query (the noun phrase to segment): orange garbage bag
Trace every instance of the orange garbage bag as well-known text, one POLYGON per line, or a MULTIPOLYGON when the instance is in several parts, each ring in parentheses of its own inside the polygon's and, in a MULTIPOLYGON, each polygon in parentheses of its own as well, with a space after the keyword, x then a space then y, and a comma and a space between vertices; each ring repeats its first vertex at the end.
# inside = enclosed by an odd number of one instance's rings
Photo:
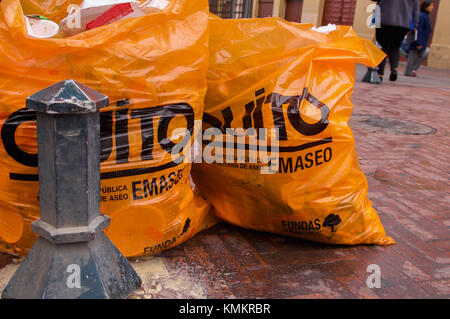
POLYGON ((62 16, 69 1, 33 1, 3 0, 0 4, 0 181, 0 249, 23 255, 30 249, 37 237, 30 231, 30 224, 39 217, 37 148, 35 114, 25 108, 26 97, 63 80, 73 79, 110 97, 111 105, 101 111, 101 212, 111 217, 111 225, 104 231, 122 253, 128 256, 153 254, 180 244, 201 230, 215 223, 216 219, 209 211, 209 204, 193 192, 190 177, 191 164, 174 160, 172 148, 181 145, 190 145, 194 136, 172 139, 172 131, 181 127, 192 133, 195 121, 202 118, 206 85, 206 76, 208 60, 208 4, 206 0, 186 0, 170 1, 166 8, 138 18, 129 18, 66 38, 35 39, 27 36, 23 14, 37 13, 52 16, 62 16), (29 8, 41 10, 32 13, 29 8))
POLYGON ((336 30, 313 30, 313 25, 290 23, 277 18, 233 20, 210 19, 210 61, 203 127, 203 157, 216 156, 213 161, 194 164, 192 175, 199 192, 211 202, 218 217, 232 224, 246 228, 293 236, 324 243, 343 244, 391 244, 395 241, 387 236, 378 216, 367 197, 368 187, 366 179, 359 167, 352 132, 348 124, 352 110, 351 98, 355 79, 355 63, 362 63, 374 67, 384 58, 384 54, 369 41, 359 38, 351 27, 337 26, 336 30), (213 128, 217 133, 204 135, 213 128))

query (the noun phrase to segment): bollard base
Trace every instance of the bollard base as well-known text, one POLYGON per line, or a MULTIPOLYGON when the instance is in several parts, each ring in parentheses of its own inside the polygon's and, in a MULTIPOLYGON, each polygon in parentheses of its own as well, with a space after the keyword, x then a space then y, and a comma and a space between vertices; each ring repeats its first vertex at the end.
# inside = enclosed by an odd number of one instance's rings
POLYGON ((40 219, 32 224, 31 230, 41 235, 2 293, 2 298, 51 299, 79 299, 125 298, 141 286, 141 280, 129 262, 105 235, 103 231, 109 224, 110 218, 100 213, 100 109, 109 105, 109 98, 102 94, 73 80, 67 80, 55 84, 34 94, 27 98, 27 109, 36 111, 38 147, 40 219))
POLYGON ((381 81, 377 71, 377 68, 374 68, 368 67, 368 69, 365 75, 362 80, 362 82, 364 82, 374 84, 381 84, 381 81))
POLYGON ((141 286, 141 280, 129 262, 112 243, 102 231, 92 241, 76 243, 60 244, 54 244, 43 238, 39 238, 2 293, 2 299, 115 299, 124 298, 128 296, 141 286))

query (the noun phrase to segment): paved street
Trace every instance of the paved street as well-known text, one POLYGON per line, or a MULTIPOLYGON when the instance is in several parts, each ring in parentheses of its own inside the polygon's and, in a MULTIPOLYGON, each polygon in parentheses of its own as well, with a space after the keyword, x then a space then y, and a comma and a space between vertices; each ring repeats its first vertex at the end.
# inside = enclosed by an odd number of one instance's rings
MULTIPOLYGON (((397 298, 450 298, 450 261, 449 160, 450 148, 448 128, 450 121, 450 72, 421 67, 418 78, 406 78, 400 74, 398 82, 386 82, 381 85, 373 85, 359 82, 365 73, 366 67, 357 66, 357 82, 353 98, 354 108, 352 124, 361 167, 369 181, 369 196, 382 221, 387 233, 397 241, 396 245, 384 247, 370 246, 347 247, 326 245, 236 228, 225 224, 220 224, 198 235, 184 244, 154 257, 131 261, 143 280, 145 285, 131 298, 397 298), (382 276, 381 288, 369 289, 365 283, 370 274, 366 270, 369 264, 379 264, 382 276)), ((0 290, 5 285, 18 266, 12 257, 0 253, 0 290)), ((404 63, 398 73, 403 74, 404 63)))

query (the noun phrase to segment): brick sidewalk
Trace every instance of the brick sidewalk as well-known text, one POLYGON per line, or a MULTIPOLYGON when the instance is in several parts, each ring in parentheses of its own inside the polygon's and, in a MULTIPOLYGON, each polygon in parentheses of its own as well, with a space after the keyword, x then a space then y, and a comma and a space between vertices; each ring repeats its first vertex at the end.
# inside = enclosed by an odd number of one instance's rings
MULTIPOLYGON (((347 247, 326 245, 285 237, 241 229, 225 224, 218 225, 202 233, 180 246, 151 258, 131 262, 143 279, 145 285, 132 297, 159 298, 450 298, 450 266, 449 161, 450 147, 448 137, 448 124, 450 120, 450 72, 422 67, 417 78, 399 77, 399 81, 375 85, 357 82, 353 98, 354 106, 352 125, 361 167, 369 181, 369 196, 382 221, 387 233, 397 241, 396 245, 386 247, 368 246, 347 247), (369 289, 366 285, 368 264, 379 264, 382 276, 381 288, 369 289), (383 125, 384 118, 392 121, 390 126, 383 125)), ((15 270, 17 264, 10 264, 0 272, 0 290, 15 270)), ((0 254, 0 268, 11 262, 12 258, 0 254)), ((366 68, 358 66, 356 72, 358 81, 362 78, 366 68)))

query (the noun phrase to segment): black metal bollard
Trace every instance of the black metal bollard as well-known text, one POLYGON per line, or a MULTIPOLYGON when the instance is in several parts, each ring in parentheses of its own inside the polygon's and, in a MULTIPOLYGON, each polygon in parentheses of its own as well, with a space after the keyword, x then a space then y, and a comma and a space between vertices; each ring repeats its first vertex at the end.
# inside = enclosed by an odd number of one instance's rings
POLYGON ((109 105, 109 98, 73 80, 67 80, 56 84, 33 95, 27 99, 27 108, 37 111, 37 117, 40 201, 40 219, 32 224, 32 230, 41 236, 37 241, 2 293, 2 298, 23 298, 30 299, 53 298, 63 299, 84 298, 124 298, 141 286, 141 280, 126 258, 117 249, 102 231, 110 224, 110 218, 100 213, 100 122, 99 109, 109 105))
POLYGON ((362 82, 370 83, 375 84, 381 84, 381 81, 377 71, 378 69, 379 68, 374 68, 368 67, 368 69, 365 75, 362 80, 362 82))

